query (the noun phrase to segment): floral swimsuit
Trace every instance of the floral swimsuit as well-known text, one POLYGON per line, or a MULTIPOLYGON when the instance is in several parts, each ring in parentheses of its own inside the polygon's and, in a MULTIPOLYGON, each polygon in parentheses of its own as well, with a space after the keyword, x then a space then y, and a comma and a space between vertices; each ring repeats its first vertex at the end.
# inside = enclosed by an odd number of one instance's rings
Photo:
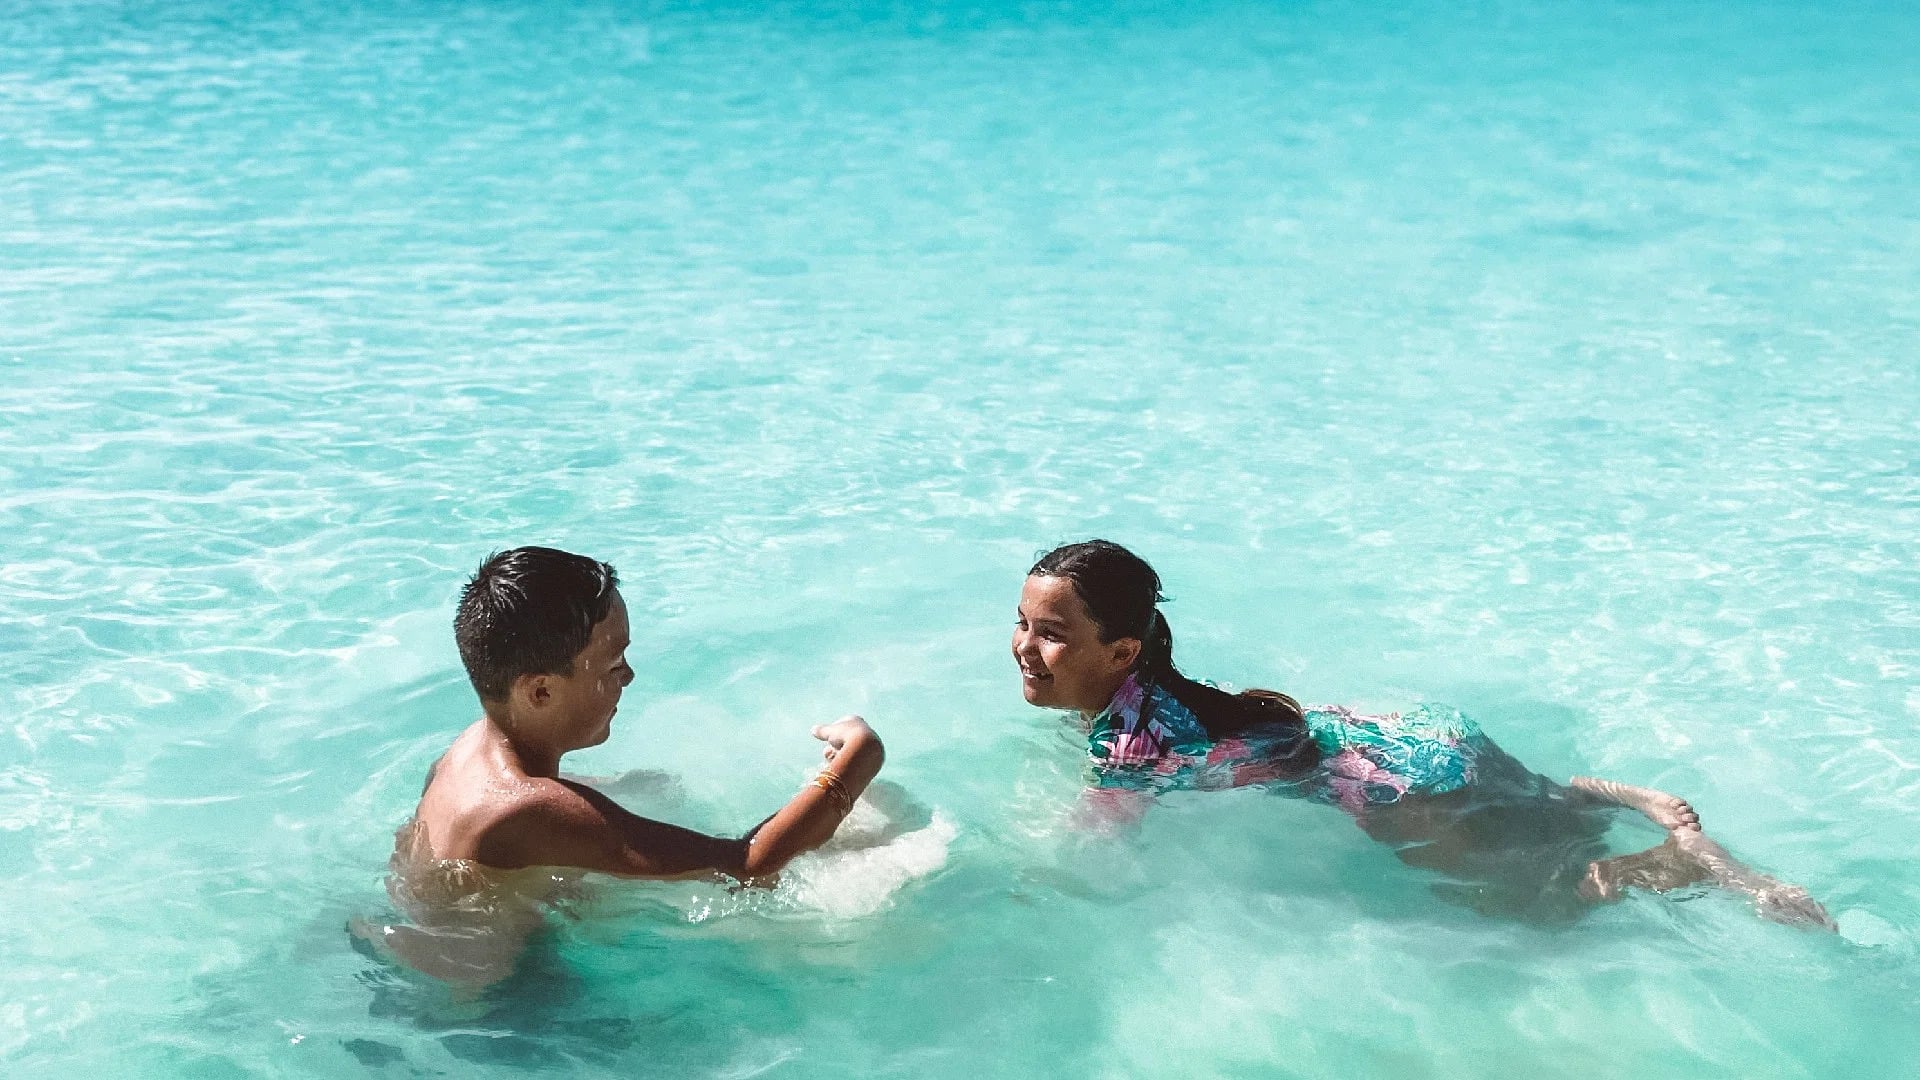
MULTIPOLYGON (((1461 788, 1473 781, 1484 736, 1476 724, 1453 709, 1423 705, 1404 713, 1368 715, 1338 705, 1305 708, 1307 734, 1320 750, 1321 764, 1307 776, 1296 780, 1302 794, 1325 799, 1359 817, 1368 806, 1395 802, 1410 794, 1436 794, 1461 788)), ((1177 787, 1212 789, 1285 779, 1285 759, 1298 749, 1299 733, 1293 728, 1256 729, 1236 737, 1212 741, 1194 715, 1165 689, 1128 677, 1105 710, 1093 718, 1087 739, 1095 786, 1159 790, 1177 787)))

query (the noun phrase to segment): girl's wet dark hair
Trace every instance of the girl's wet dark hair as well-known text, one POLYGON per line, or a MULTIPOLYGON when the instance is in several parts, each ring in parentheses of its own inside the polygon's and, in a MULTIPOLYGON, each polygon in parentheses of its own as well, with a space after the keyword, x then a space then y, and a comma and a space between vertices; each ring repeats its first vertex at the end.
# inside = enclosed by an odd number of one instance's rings
POLYGON ((572 674, 574 658, 589 644, 593 628, 609 614, 619 579, 610 564, 552 548, 527 546, 496 553, 484 561, 462 591, 454 621, 456 644, 472 685, 484 702, 505 701, 515 679, 524 674, 572 674))
POLYGON ((1279 755, 1299 758, 1303 769, 1314 764, 1318 756, 1306 732, 1303 709, 1292 697, 1275 691, 1254 689, 1233 694, 1188 678, 1172 662, 1172 631, 1157 606, 1163 600, 1160 577, 1146 561, 1120 545, 1100 538, 1061 546, 1038 558, 1028 575, 1062 577, 1071 582, 1097 627, 1102 643, 1130 636, 1143 642, 1134 671, 1141 683, 1162 687, 1190 711, 1215 741, 1259 728, 1269 731, 1290 726, 1299 733, 1293 750, 1279 755))

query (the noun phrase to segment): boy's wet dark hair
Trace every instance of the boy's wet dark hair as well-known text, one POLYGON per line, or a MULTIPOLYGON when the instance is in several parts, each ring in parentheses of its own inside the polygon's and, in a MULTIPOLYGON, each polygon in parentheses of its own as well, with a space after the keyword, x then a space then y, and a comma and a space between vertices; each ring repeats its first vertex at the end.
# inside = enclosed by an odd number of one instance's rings
POLYGON ((618 578, 610 564, 552 548, 528 546, 495 553, 485 560, 462 591, 454 620, 455 642, 470 680, 483 702, 505 701, 516 677, 526 674, 571 675, 574 658, 588 645, 594 627, 610 613, 618 578))

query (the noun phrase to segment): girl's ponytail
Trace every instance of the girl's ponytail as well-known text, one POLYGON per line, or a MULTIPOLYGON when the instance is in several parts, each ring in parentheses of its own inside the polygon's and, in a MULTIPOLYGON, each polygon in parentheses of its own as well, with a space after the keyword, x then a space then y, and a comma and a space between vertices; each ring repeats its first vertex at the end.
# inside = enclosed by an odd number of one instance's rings
POLYGON ((1106 643, 1124 636, 1137 636, 1142 646, 1133 671, 1141 684, 1160 686, 1193 713, 1213 741, 1238 736, 1256 728, 1276 734, 1290 728, 1294 736, 1285 749, 1274 747, 1273 758, 1292 761, 1303 772, 1317 763, 1318 755, 1306 729, 1303 710, 1294 698, 1276 691, 1256 689, 1233 694, 1185 677, 1172 662, 1173 632, 1156 604, 1162 600, 1159 577, 1144 560, 1111 541, 1095 540, 1060 547, 1038 559, 1029 575, 1060 576, 1071 581, 1106 643))

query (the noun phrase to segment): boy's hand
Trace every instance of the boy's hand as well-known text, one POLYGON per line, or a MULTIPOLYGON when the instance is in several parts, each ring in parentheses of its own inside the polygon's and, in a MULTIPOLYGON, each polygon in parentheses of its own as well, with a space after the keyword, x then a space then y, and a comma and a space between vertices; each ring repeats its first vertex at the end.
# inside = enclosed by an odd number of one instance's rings
POLYGON ((815 726, 811 731, 812 735, 828 744, 823 753, 823 760, 833 762, 849 741, 860 741, 872 738, 874 733, 864 719, 856 715, 845 717, 831 724, 815 726))

